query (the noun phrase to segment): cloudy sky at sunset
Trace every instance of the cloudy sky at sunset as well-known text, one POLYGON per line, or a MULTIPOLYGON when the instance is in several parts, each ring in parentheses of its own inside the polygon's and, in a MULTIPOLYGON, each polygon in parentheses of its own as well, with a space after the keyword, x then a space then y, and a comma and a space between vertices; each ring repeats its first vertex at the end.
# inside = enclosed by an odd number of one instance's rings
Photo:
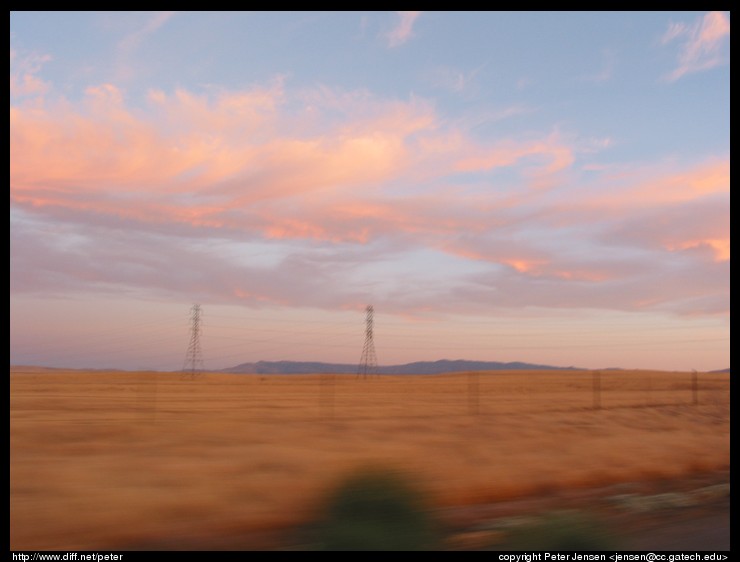
POLYGON ((725 12, 573 13, 345 12, 341 13, 13 12, 10 16, 10 363, 56 366, 180 369, 188 346, 190 305, 202 304, 204 366, 215 369, 256 360, 359 361, 364 338, 364 307, 375 306, 375 344, 380 364, 451 358, 530 362, 597 368, 719 369, 730 366, 730 14, 725 12))

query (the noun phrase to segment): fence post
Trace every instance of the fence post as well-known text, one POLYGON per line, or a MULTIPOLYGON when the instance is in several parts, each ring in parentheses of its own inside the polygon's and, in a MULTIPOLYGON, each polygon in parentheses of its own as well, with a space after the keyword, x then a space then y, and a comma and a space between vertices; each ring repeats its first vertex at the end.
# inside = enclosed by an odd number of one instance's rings
POLYGON ((598 371, 594 371, 592 374, 593 405, 593 408, 597 410, 601 409, 601 386, 600 379, 601 373, 598 371))
POLYGON ((140 415, 140 420, 146 423, 156 421, 157 405, 157 375, 154 373, 140 373, 137 377, 137 386, 136 390, 137 396, 137 409, 140 415))
POLYGON ((692 372, 692 389, 693 405, 698 405, 698 374, 695 368, 692 372))
POLYGON ((650 374, 648 374, 647 377, 647 381, 648 385, 647 387, 646 406, 651 406, 652 404, 652 378, 650 374))
POLYGON ((476 372, 468 372, 468 407, 470 415, 475 415, 479 414, 479 374, 476 372))
POLYGON ((334 419, 334 379, 335 375, 331 374, 320 374, 320 401, 321 417, 324 419, 334 419))

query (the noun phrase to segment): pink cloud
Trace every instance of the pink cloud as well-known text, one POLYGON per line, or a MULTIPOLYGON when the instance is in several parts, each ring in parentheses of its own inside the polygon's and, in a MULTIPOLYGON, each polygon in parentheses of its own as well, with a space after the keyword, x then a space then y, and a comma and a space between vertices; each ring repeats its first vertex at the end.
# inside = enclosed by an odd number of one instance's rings
MULTIPOLYGON (((712 160, 686 170, 652 174, 641 171, 599 176, 605 188, 583 190, 565 209, 555 200, 543 207, 523 191, 499 198, 493 193, 455 197, 456 187, 443 184, 408 197, 387 191, 386 185, 402 183, 422 184, 449 174, 486 172, 501 167, 516 167, 527 181, 551 177, 572 167, 577 152, 556 133, 536 139, 481 143, 456 128, 441 128, 431 107, 415 98, 407 102, 377 100, 365 93, 301 92, 319 112, 325 105, 346 115, 338 122, 313 126, 287 109, 283 82, 279 79, 270 85, 242 92, 217 92, 211 96, 153 91, 147 97, 156 109, 152 116, 126 108, 126 94, 109 83, 89 88, 81 106, 75 107, 63 100, 41 106, 11 106, 11 200, 38 208, 56 207, 161 224, 171 223, 262 232, 266 237, 364 242, 384 233, 412 233, 431 238, 460 230, 481 233, 509 222, 516 210, 535 204, 532 210, 545 221, 555 216, 560 224, 591 222, 593 217, 618 215, 632 208, 689 201, 729 190, 729 160, 712 160)), ((515 255, 499 259, 521 259, 515 255)))
POLYGON ((670 251, 678 251, 682 250, 708 248, 713 254, 715 261, 730 261, 730 239, 729 238, 713 239, 691 240, 684 240, 677 243, 667 243, 666 248, 670 251))
POLYGON ((422 12, 418 11, 400 11, 395 13, 398 15, 399 20, 396 25, 387 35, 388 47, 397 47, 408 41, 413 35, 413 27, 415 22, 422 12))
POLYGON ((676 41, 681 42, 677 67, 665 77, 669 81, 674 81, 689 73, 705 70, 725 63, 729 60, 725 52, 725 46, 729 49, 730 22, 729 17, 723 12, 716 11, 707 13, 701 18, 690 25, 671 23, 661 39, 663 45, 676 41))
POLYGON ((117 59, 115 73, 117 81, 122 82, 129 80, 135 75, 137 66, 132 59, 142 43, 144 43, 148 37, 152 35, 176 14, 176 12, 170 11, 161 11, 159 12, 150 12, 146 13, 147 19, 143 24, 126 35, 118 42, 116 51, 117 59))
POLYGON ((575 159, 572 148, 560 141, 556 135, 551 135, 544 139, 529 141, 504 141, 492 146, 472 146, 466 151, 469 155, 462 157, 456 164, 456 170, 468 172, 472 171, 489 170, 501 167, 512 167, 524 159, 533 159, 535 170, 547 173, 554 173, 571 166, 575 159))
POLYGON ((20 54, 15 50, 11 48, 10 53, 10 97, 37 96, 45 94, 50 89, 50 85, 37 76, 44 64, 52 60, 51 55, 24 54, 20 54))
POLYGON ((27 73, 19 75, 14 75, 10 77, 10 96, 22 96, 37 95, 46 93, 49 87, 47 83, 30 73, 27 73))
POLYGON ((490 237, 484 241, 478 239, 443 244, 441 249, 447 252, 467 259, 504 265, 521 275, 531 279, 559 279, 567 281, 601 282, 617 278, 625 274, 632 266, 591 257, 578 259, 569 256, 567 251, 554 251, 532 241, 519 242, 508 240, 505 234, 498 237, 490 237))
POLYGON ((119 48, 125 51, 129 51, 137 47, 145 37, 153 33, 163 25, 177 13, 173 11, 162 11, 150 14, 143 26, 125 36, 119 43, 119 48))
POLYGON ((621 192, 620 197, 613 194, 598 201, 584 202, 584 207, 575 213, 585 215, 603 212, 603 220, 608 220, 614 225, 606 230, 603 241, 627 247, 658 250, 671 253, 691 251, 698 261, 729 262, 730 248, 729 159, 712 159, 683 170, 648 174, 648 179, 637 181, 621 192))
MULTIPOLYGON (((151 116, 127 108, 124 92, 109 83, 88 88, 83 103, 76 107, 61 99, 39 107, 11 106, 11 196, 14 201, 39 206, 49 205, 115 214, 155 221, 189 221, 200 225, 204 215, 212 217, 239 211, 256 202, 283 201, 291 197, 304 198, 308 208, 345 192, 356 196, 403 172, 413 161, 411 136, 436 127, 427 106, 375 100, 359 119, 351 116, 330 128, 294 130, 296 119, 281 106, 284 96, 280 83, 236 94, 222 92, 210 97, 178 91, 172 96, 159 91, 149 92, 148 100, 159 109, 151 116)), ((315 230, 280 227, 282 232, 319 232, 315 230)))
POLYGON ((677 169, 675 163, 668 167, 636 169, 627 174, 607 173, 592 185, 572 186, 555 199, 522 197, 511 206, 497 206, 494 211, 499 220, 481 235, 460 237, 456 242, 442 244, 441 250, 466 259, 504 265, 521 278, 569 282, 584 282, 609 285, 640 277, 642 273, 658 264, 677 259, 690 261, 698 273, 712 263, 729 263, 730 246, 729 225, 729 160, 718 158, 677 169))
MULTIPOLYGON (((62 99, 39 107, 11 106, 11 197, 15 202, 41 207, 55 206, 147 221, 252 228, 257 214, 267 236, 318 237, 328 239, 366 240, 351 223, 325 216, 334 212, 349 213, 345 201, 362 201, 364 206, 389 212, 391 205, 382 202, 386 181, 419 181, 455 171, 471 152, 487 152, 458 130, 441 131, 431 106, 415 98, 407 102, 378 100, 361 93, 356 116, 351 113, 358 96, 321 93, 311 98, 315 108, 321 112, 323 103, 346 114, 339 122, 311 127, 311 122, 285 108, 286 95, 281 80, 267 87, 237 93, 217 92, 209 97, 180 90, 172 94, 150 90, 148 100, 156 109, 151 116, 145 110, 129 110, 125 93, 110 83, 88 88, 83 102, 76 107, 62 99), (326 227, 308 228, 305 217, 298 221, 289 218, 295 214, 331 223, 337 231, 329 232, 326 227)), ((409 203, 393 202, 407 209, 403 217, 363 217, 377 227, 382 224, 401 229, 425 221, 429 215, 443 228, 451 219, 433 208, 448 199, 435 193, 425 205, 416 196, 409 203), (413 219, 419 205, 429 213, 413 219)), ((528 155, 546 154, 545 170, 560 168, 558 156, 569 152, 549 139, 528 145, 502 144, 512 166, 528 155)), ((470 219, 469 205, 455 205, 458 215, 470 219)), ((464 221, 452 220, 455 228, 464 221)))
POLYGON ((675 204, 692 201, 712 195, 730 194, 730 164, 729 159, 717 158, 677 171, 673 170, 661 171, 647 179, 639 180, 616 196, 626 205, 675 204))
MULTIPOLYGON (((407 101, 377 99, 366 92, 340 92, 322 88, 291 93, 281 80, 240 92, 149 91, 144 105, 133 110, 125 91, 107 83, 89 88, 80 104, 60 99, 10 105, 11 173, 11 209, 76 225, 82 233, 119 225, 123 231, 142 233, 131 248, 122 240, 110 258, 121 263, 109 272, 94 261, 107 254, 91 237, 90 248, 73 259, 77 272, 64 264, 65 251, 23 232, 17 245, 68 272, 67 282, 108 286, 115 282, 154 287, 179 286, 176 278, 153 279, 151 263, 202 258, 205 252, 189 252, 183 243, 156 241, 162 248, 146 247, 145 236, 246 241, 297 249, 272 269, 237 267, 226 259, 204 258, 208 270, 225 277, 207 289, 211 298, 254 302, 304 302, 335 307, 361 301, 363 297, 336 287, 339 263, 351 274, 355 269, 372 266, 376 251, 404 257, 422 249, 467 270, 443 289, 410 273, 412 285, 429 289, 389 296, 386 304, 400 310, 428 306, 430 296, 450 298, 450 307, 475 310, 494 286, 500 307, 530 302, 540 306, 597 306, 627 308, 647 302, 670 303, 681 297, 679 288, 664 294, 656 287, 665 280, 656 272, 642 288, 639 280, 645 271, 660 271, 660 263, 678 264, 686 279, 729 263, 729 158, 715 158, 688 165, 670 162, 650 167, 626 169, 613 167, 579 177, 578 154, 603 148, 590 141, 567 142, 560 134, 480 141, 458 126, 442 123, 429 103, 413 98, 407 101), (514 185, 499 191, 495 173, 500 168, 513 169, 514 185), (331 262, 322 263, 323 255, 297 258, 317 246, 332 250, 331 262), (278 279, 293 280, 312 275, 297 289, 278 279), (526 189, 550 181, 549 192, 526 189), (623 297, 612 296, 626 286, 623 297), (578 290, 588 291, 581 302, 578 290), (487 270, 477 277, 468 272, 487 270)), ((704 277, 696 284, 714 295, 695 309, 717 310, 723 289, 704 277)), ((27 268, 14 273, 24 286, 36 287, 32 257, 27 268)), ((196 276, 182 282, 183 292, 200 290, 203 280, 196 276)))

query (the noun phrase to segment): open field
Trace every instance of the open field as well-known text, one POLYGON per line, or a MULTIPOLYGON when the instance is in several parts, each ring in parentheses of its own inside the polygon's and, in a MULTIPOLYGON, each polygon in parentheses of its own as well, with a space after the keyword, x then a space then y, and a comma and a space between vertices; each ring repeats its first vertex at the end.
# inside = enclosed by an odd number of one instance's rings
MULTIPOLYGON (((596 383, 588 371, 498 372, 427 376, 385 376, 360 380, 352 375, 308 375, 274 376, 206 374, 191 380, 178 373, 86 372, 17 369, 10 371, 10 549, 74 549, 186 547, 196 538, 209 547, 219 547, 219 537, 268 533, 310 520, 322 495, 344 473, 366 463, 387 465, 414 474, 435 509, 448 510, 618 484, 692 478, 729 468, 729 374, 699 374, 695 395, 691 373, 603 371, 596 383)), ((241 546, 270 547, 270 542, 246 541, 241 546)))

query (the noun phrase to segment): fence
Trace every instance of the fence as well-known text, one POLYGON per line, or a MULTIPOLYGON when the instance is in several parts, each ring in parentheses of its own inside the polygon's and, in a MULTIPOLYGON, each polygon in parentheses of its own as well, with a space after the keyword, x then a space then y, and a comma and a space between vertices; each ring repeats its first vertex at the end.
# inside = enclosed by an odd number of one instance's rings
POLYGON ((478 372, 424 376, 416 375, 386 376, 358 379, 353 375, 239 375, 207 374, 192 380, 184 380, 177 373, 77 372, 46 374, 13 372, 10 395, 11 420, 36 419, 68 423, 143 422, 165 422, 191 417, 225 416, 246 421, 250 419, 356 420, 390 417, 439 418, 453 416, 500 416, 532 413, 682 406, 729 406, 730 373, 616 371, 538 371, 478 372))

